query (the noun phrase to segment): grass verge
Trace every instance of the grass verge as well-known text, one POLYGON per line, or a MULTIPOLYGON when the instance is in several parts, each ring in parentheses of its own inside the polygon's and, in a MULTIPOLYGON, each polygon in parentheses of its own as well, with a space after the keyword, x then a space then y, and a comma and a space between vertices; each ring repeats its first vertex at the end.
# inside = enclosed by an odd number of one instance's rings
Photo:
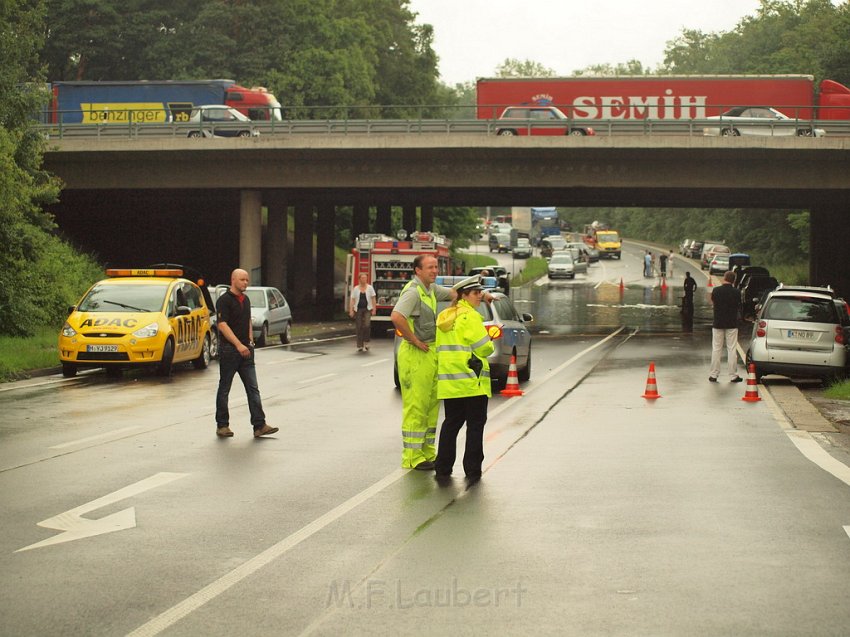
POLYGON ((30 337, 16 337, 0 336, 0 382, 7 382, 28 377, 27 370, 41 369, 58 366, 57 338, 58 330, 52 327, 44 327, 36 329, 30 337))
POLYGON ((517 286, 522 285, 534 280, 547 273, 548 262, 543 258, 539 257, 531 257, 525 261, 523 268, 511 278, 511 286, 517 286))
POLYGON ((497 260, 491 256, 486 254, 468 253, 458 253, 457 257, 454 260, 454 264, 459 265, 458 261, 462 261, 465 273, 476 267, 489 266, 497 264, 497 260))
POLYGON ((823 395, 828 398, 833 399, 850 400, 850 380, 845 380, 831 384, 828 388, 824 390, 823 395))

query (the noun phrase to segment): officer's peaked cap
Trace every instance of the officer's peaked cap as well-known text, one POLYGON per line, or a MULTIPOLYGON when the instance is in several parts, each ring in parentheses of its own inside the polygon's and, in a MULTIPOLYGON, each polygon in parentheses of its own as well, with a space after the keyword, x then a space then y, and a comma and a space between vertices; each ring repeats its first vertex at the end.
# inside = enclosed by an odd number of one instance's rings
POLYGON ((481 277, 478 275, 474 275, 468 277, 453 285, 453 289, 459 292, 464 291, 469 291, 481 289, 485 289, 481 282, 481 277))

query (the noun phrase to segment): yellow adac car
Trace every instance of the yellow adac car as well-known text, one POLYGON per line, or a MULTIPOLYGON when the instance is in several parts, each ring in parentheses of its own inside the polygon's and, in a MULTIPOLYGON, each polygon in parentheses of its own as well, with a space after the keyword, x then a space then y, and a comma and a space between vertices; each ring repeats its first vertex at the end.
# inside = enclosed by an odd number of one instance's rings
POLYGON ((170 375, 173 363, 191 361, 196 369, 206 369, 210 360, 210 312, 198 285, 183 277, 183 271, 178 269, 112 269, 105 271, 108 277, 93 285, 85 294, 77 305, 70 308, 70 314, 59 335, 58 348, 64 377, 73 377, 81 367, 105 367, 107 372, 120 373, 121 368, 144 365, 155 366, 159 375, 170 375))

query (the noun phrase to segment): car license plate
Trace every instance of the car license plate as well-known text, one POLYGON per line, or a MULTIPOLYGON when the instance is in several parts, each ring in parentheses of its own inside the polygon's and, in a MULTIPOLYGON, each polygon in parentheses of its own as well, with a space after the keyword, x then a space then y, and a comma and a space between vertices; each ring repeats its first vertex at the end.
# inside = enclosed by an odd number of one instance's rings
POLYGON ((787 330, 787 337, 790 339, 806 340, 810 340, 814 339, 814 332, 802 330, 787 330))
POLYGON ((114 352, 118 352, 118 345, 89 345, 86 347, 86 351, 92 353, 114 352))

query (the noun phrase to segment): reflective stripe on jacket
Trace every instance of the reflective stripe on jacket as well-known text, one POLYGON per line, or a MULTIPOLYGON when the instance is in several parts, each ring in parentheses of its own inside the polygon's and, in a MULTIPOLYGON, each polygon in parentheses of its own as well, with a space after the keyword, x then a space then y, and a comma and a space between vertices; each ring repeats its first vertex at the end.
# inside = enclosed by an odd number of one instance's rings
POLYGON ((491 396, 491 389, 488 356, 493 353, 495 348, 483 323, 483 318, 467 301, 460 299, 457 304, 441 312, 437 319, 438 390, 438 399, 471 397, 482 395, 491 396), (480 375, 468 364, 472 355, 482 362, 480 375))

